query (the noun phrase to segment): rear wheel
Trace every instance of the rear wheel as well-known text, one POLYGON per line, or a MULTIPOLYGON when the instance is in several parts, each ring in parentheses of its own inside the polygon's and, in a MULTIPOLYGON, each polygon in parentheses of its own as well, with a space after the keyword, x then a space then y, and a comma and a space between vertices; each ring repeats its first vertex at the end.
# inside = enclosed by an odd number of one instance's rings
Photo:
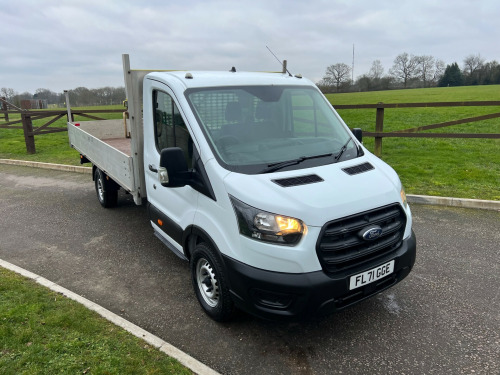
POLYGON ((219 259, 215 254, 212 248, 204 243, 197 245, 192 255, 190 262, 193 286, 198 300, 205 312, 213 319, 220 322, 227 321, 231 319, 234 308, 233 302, 230 295, 222 265, 219 259))
POLYGON ((100 169, 96 168, 94 175, 95 187, 98 199, 100 203, 103 207, 108 208, 115 207, 117 204, 118 193, 118 189, 114 185, 116 184, 110 179, 100 169))

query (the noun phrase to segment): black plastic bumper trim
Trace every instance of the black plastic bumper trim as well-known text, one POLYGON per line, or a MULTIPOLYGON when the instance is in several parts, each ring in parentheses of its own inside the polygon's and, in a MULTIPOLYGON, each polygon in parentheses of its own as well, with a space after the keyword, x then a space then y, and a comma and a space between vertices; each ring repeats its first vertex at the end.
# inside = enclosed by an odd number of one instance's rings
POLYGON ((338 276, 330 276, 321 271, 297 274, 273 272, 255 268, 223 255, 230 286, 230 290, 236 306, 249 313, 262 318, 272 319, 293 318, 305 318, 318 314, 329 314, 345 308, 377 294, 403 280, 410 272, 414 264, 416 256, 416 242, 415 235, 413 231, 411 236, 403 241, 401 246, 397 250, 386 257, 378 259, 372 263, 363 264, 362 268, 352 268, 349 273, 338 276), (394 272, 390 275, 373 283, 352 291, 349 290, 349 280, 351 276, 378 266, 393 259, 395 260, 394 272), (274 292, 277 297, 277 305, 273 308, 269 301, 260 301, 255 290, 266 292, 266 296, 271 296, 274 292), (290 299, 290 303, 279 306, 280 299, 284 301, 290 299))

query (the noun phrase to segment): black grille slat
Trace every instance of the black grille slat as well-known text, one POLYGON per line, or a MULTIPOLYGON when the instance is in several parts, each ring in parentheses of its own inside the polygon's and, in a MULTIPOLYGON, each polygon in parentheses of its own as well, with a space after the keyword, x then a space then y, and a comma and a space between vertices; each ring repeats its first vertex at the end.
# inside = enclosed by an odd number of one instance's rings
POLYGON ((322 243, 320 245, 321 250, 326 251, 340 251, 346 249, 353 248, 353 247, 358 245, 359 244, 359 240, 358 239, 353 237, 354 236, 350 236, 349 238, 336 241, 334 244, 322 243))
POLYGON ((330 256, 330 258, 327 254, 324 258, 326 263, 331 264, 339 264, 345 261, 349 261, 353 259, 361 257, 375 252, 387 247, 387 248, 399 242, 400 242, 397 234, 392 236, 384 239, 386 240, 378 243, 365 248, 361 251, 362 250, 355 251, 351 251, 346 255, 341 255, 339 254, 334 256, 330 256))
POLYGON ((391 205, 332 221, 323 226, 317 245, 317 254, 325 272, 332 273, 343 271, 351 267, 358 266, 364 262, 368 262, 394 251, 401 245, 406 225, 406 216, 399 204, 391 205), (381 236, 375 240, 371 241, 363 240, 359 231, 376 224, 382 228, 381 236))
POLYGON ((348 270, 349 268, 357 266, 366 262, 374 261, 378 258, 382 257, 389 254, 397 249, 401 245, 401 241, 391 247, 382 249, 376 252, 367 253, 354 258, 348 259, 341 263, 335 262, 331 262, 326 265, 333 270, 328 273, 333 273, 348 270))
POLYGON ((279 179, 271 180, 275 183, 283 187, 288 187, 304 185, 314 183, 325 181, 322 178, 317 175, 313 174, 309 175, 307 175, 287 178, 281 179, 279 179))
POLYGON ((380 223, 389 219, 392 219, 400 215, 400 212, 397 208, 389 212, 384 215, 375 215, 368 218, 357 218, 349 220, 349 222, 339 222, 337 227, 331 227, 325 230, 324 236, 329 236, 334 235, 338 230, 339 232, 338 226, 342 226, 342 232, 350 232, 356 230, 360 230, 367 226, 371 224, 376 225, 380 225, 380 223))
MULTIPOLYGON (((320 248, 325 251, 338 250, 359 245, 360 244, 366 244, 366 241, 358 237, 357 233, 351 233, 348 235, 344 234, 340 236, 333 238, 329 238, 329 240, 333 240, 336 242, 329 241, 328 243, 324 242, 320 243, 320 248)), ((380 240, 394 232, 399 231, 402 227, 402 223, 398 221, 397 222, 389 223, 383 226, 383 231, 380 240)))
POLYGON ((373 165, 368 162, 365 163, 346 168, 341 169, 349 175, 355 175, 369 171, 374 169, 373 165))
POLYGON ((402 223, 400 222, 396 222, 392 224, 387 226, 384 231, 383 235, 391 233, 395 231, 397 231, 401 229, 402 223))

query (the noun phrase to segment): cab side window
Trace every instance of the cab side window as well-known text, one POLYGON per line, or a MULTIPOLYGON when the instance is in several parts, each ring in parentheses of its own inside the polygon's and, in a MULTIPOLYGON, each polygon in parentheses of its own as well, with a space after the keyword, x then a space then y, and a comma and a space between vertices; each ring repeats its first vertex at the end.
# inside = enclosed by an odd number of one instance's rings
POLYGON ((153 91, 154 115, 154 119, 155 141, 158 152, 165 148, 172 147, 180 147, 183 151, 189 166, 192 165, 193 147, 193 142, 191 137, 177 106, 169 94, 159 91, 153 91))

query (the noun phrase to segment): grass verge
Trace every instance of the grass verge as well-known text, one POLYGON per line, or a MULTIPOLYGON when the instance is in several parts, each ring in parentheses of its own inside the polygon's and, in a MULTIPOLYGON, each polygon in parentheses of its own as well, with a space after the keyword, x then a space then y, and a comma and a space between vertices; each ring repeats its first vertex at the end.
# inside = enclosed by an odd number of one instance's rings
POLYGON ((158 350, 77 303, 10 271, 0 268, 0 372, 5 375, 13 374, 54 374, 58 373, 73 374, 192 374, 190 370, 158 350))

